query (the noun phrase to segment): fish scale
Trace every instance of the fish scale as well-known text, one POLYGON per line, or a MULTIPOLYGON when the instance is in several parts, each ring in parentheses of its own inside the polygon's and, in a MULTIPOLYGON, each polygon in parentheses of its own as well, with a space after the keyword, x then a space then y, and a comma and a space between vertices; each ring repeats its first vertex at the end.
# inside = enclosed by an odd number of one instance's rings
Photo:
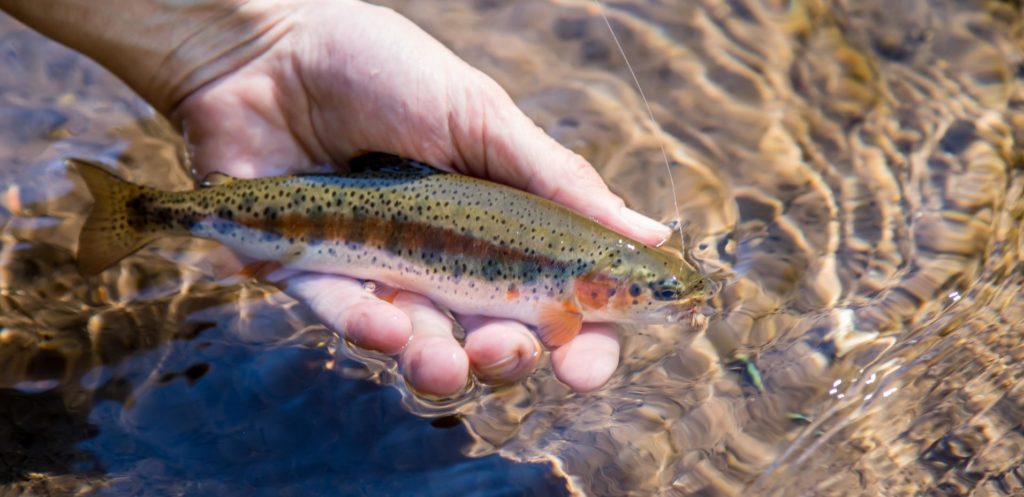
POLYGON ((662 322, 678 319, 706 297, 713 286, 688 262, 614 232, 553 202, 506 186, 466 176, 442 172, 424 164, 384 154, 373 154, 353 160, 348 173, 295 175, 245 180, 214 174, 202 189, 180 192, 165 192, 124 182, 96 165, 73 159, 95 199, 94 206, 80 237, 79 263, 84 273, 98 273, 157 237, 175 235, 211 238, 246 256, 296 269, 329 273, 370 280, 423 294, 456 313, 510 318, 538 326, 539 335, 548 346, 561 345, 577 334, 583 321, 662 322))

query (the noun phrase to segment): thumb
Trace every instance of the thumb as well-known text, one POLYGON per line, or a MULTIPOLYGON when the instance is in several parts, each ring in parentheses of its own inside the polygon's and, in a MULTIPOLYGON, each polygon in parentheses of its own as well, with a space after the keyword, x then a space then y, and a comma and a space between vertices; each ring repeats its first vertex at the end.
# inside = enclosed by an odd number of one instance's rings
POLYGON ((547 134, 518 108, 499 86, 485 115, 486 124, 479 127, 478 135, 481 139, 471 141, 477 153, 465 153, 464 149, 459 151, 462 157, 476 157, 489 178, 533 193, 563 205, 593 219, 611 229, 649 245, 658 245, 672 234, 668 227, 625 206, 622 199, 610 191, 598 173, 584 158, 564 147, 547 134))

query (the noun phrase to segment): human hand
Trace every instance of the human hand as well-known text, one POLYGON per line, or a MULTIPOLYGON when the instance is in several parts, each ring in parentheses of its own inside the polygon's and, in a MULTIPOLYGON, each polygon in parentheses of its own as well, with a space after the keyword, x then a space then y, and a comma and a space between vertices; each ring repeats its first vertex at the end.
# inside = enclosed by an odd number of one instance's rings
MULTIPOLYGON (((187 132, 198 174, 218 171, 242 178, 315 170, 322 164, 341 164, 362 151, 383 151, 518 187, 559 202, 645 243, 656 244, 669 235, 666 227, 626 209, 584 159, 562 147, 528 119, 494 81, 477 71, 408 20, 392 11, 360 2, 294 2, 287 10, 269 9, 283 33, 258 56, 190 91, 173 113, 187 132)), ((539 361, 539 343, 525 325, 509 320, 475 316, 457 317, 467 332, 465 349, 454 339, 451 319, 422 296, 400 291, 390 303, 365 290, 360 282, 333 274, 277 274, 270 277, 283 282, 287 292, 309 305, 322 321, 362 347, 399 355, 403 372, 415 390, 436 395, 452 395, 465 385, 469 367, 485 381, 511 381, 531 373, 539 361)), ((588 324, 576 339, 552 352, 552 363, 556 376, 575 390, 588 391, 603 385, 617 366, 620 345, 611 325, 588 324)))
MULTIPOLYGON (((108 0, 101 5, 89 0, 52 0, 48 2, 0 1, 1 8, 53 38, 86 53, 113 71, 158 109, 179 123, 187 135, 198 176, 216 170, 239 178, 324 170, 365 151, 387 152, 521 188, 560 203, 640 241, 654 245, 669 235, 667 228, 626 208, 585 160, 556 143, 520 111, 496 82, 473 68, 405 18, 388 9, 353 0, 108 0)), ((324 322, 360 346, 399 356, 404 374, 417 391, 437 395, 452 395, 464 386, 470 368, 484 381, 511 381, 531 373, 538 363, 540 344, 524 324, 482 316, 456 316, 468 334, 464 348, 452 337, 453 321, 424 297, 399 291, 390 302, 378 298, 353 279, 327 274, 277 272, 269 277, 310 307, 324 322)), ((576 339, 551 352, 555 375, 577 391, 589 391, 604 384, 618 365, 619 343, 611 325, 587 324, 576 339)))

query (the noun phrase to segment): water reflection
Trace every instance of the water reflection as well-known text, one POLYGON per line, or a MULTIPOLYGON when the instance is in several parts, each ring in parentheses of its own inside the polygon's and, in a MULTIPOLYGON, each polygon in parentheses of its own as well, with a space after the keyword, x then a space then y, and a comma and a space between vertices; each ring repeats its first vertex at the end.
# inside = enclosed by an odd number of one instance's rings
POLYGON ((455 405, 430 406, 404 393, 389 362, 349 352, 290 300, 252 283, 219 284, 209 279, 210 247, 194 241, 162 241, 94 281, 83 281, 70 262, 85 197, 58 161, 65 155, 100 157, 123 164, 123 177, 164 188, 188 187, 174 133, 106 74, 8 23, 3 25, 0 54, 8 71, 0 73, 1 219, 0 283, 0 457, 5 488, 70 489, 87 483, 115 495, 152 487, 196 495, 247 492, 322 494, 546 494, 565 491, 548 464, 567 474, 571 490, 592 495, 751 495, 1016 494, 1024 491, 1020 333, 1024 328, 1022 260, 1024 191, 1018 147, 1024 132, 1020 9, 1010 2, 923 1, 899 10, 884 2, 609 2, 604 8, 653 110, 653 124, 599 11, 591 1, 453 2, 443 10, 431 2, 389 2, 502 83, 540 126, 599 166, 611 186, 641 210, 672 218, 677 200, 694 238, 695 256, 731 275, 704 334, 665 327, 624 330, 623 363, 610 385, 595 394, 574 395, 545 369, 519 385, 474 391, 455 405), (458 414, 430 424, 407 411, 458 414), (159 168, 175 174, 158 178, 146 173, 159 168))

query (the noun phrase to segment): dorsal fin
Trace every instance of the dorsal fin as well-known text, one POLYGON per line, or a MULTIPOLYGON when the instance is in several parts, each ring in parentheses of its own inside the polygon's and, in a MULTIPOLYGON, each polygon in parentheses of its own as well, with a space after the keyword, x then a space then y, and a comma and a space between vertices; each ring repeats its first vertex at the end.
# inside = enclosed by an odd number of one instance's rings
POLYGON ((220 172, 215 171, 206 175, 200 183, 200 187, 205 188, 216 186, 225 185, 237 181, 237 178, 231 176, 220 172))
POLYGON ((374 152, 355 157, 349 161, 349 167, 352 174, 368 176, 407 177, 423 177, 438 174, 444 174, 444 172, 424 163, 389 154, 374 152))

